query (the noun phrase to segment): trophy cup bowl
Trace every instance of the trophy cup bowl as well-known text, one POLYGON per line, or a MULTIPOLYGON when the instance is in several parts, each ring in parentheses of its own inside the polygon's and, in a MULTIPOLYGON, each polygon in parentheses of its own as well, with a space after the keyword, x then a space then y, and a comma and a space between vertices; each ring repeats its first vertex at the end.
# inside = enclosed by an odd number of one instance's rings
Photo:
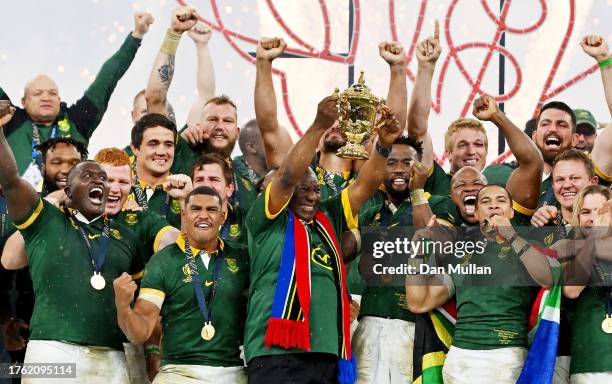
POLYGON ((340 157, 350 159, 368 159, 369 156, 363 144, 371 135, 374 128, 377 114, 384 101, 372 94, 370 89, 365 85, 364 72, 361 70, 358 82, 352 85, 342 93, 336 88, 335 93, 338 97, 339 119, 339 127, 342 134, 346 141, 346 145, 338 149, 337 154, 340 157))

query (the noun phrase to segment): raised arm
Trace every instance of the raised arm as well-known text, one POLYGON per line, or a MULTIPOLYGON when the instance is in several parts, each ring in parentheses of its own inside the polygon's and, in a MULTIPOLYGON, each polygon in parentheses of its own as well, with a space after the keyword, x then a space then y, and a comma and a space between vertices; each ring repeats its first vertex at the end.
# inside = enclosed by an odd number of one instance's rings
POLYGON ((197 77, 196 81, 197 85, 198 97, 191 108, 187 120, 187 125, 192 128, 201 121, 202 111, 206 102, 214 96, 215 92, 215 78, 214 69, 210 53, 208 48, 208 44, 213 30, 203 23, 199 22, 187 32, 189 36, 194 42, 196 47, 197 61, 197 77))
MULTIPOLYGON (((603 37, 594 35, 583 37, 581 45, 586 54, 594 58, 600 65, 600 69, 606 101, 611 115, 612 115, 612 58, 606 41, 603 37)), ((608 176, 612 175, 612 156, 609 155, 612 153, 612 124, 608 124, 599 134, 593 148, 591 155, 592 160, 599 170, 599 176, 608 176)))
POLYGON ((378 140, 373 151, 371 151, 369 158, 361 169, 354 183, 348 187, 348 194, 353 216, 356 216, 363 203, 373 195, 377 191, 384 179, 386 168, 386 159, 393 143, 402 133, 399 122, 389 110, 383 112, 384 124, 378 129, 378 140))
POLYGON ((179 42, 181 37, 184 32, 190 30, 197 22, 197 13, 195 9, 191 7, 181 7, 174 10, 171 17, 170 27, 167 31, 164 40, 153 65, 145 91, 145 96, 147 103, 147 109, 148 113, 154 113, 167 114, 167 93, 173 77, 175 62, 175 57, 179 42))
POLYGON ((26 267, 28 264, 27 256, 25 250, 25 240, 19 231, 17 231, 7 238, 7 239, 2 250, 1 263, 4 268, 8 270, 15 270, 26 267))
MULTIPOLYGON (((451 277, 447 275, 421 275, 419 272, 421 263, 424 263, 423 259, 423 255, 415 255, 418 257, 408 259, 408 265, 414 268, 414 273, 406 275, 405 285, 406 299, 409 310, 415 313, 426 313, 444 304, 454 293, 454 288, 451 277)), ((418 242, 422 242, 426 239, 433 240, 439 232, 434 233, 432 229, 435 225, 436 216, 431 216, 425 227, 418 230, 414 233, 412 240, 418 242)))
POLYGON ((405 68, 406 64, 406 54, 402 45, 397 42, 390 42, 386 41, 379 44, 379 55, 389 64, 390 72, 390 80, 386 104, 391 110, 400 123, 400 127, 403 132, 405 126, 407 111, 407 93, 405 68))
POLYGON ((268 205, 269 212, 274 215, 281 211, 290 199, 296 186, 308 170, 314 154, 320 139, 327 129, 332 126, 338 117, 338 111, 337 104, 338 100, 336 96, 328 96, 318 104, 317 114, 314 121, 310 127, 289 151, 282 162, 279 169, 274 175, 269 188, 268 205))
POLYGON ((159 317, 160 309, 154 304, 146 300, 141 299, 137 301, 132 309, 131 305, 137 286, 130 275, 124 272, 120 277, 116 278, 113 282, 113 286, 115 294, 115 302, 117 313, 118 325, 131 342, 142 344, 150 338, 156 326, 159 317))
POLYGON ((600 71, 602 79, 606 101, 611 115, 612 115, 612 61, 609 61, 612 57, 610 53, 606 39, 601 36, 595 35, 584 36, 580 43, 580 44, 585 53, 592 57, 600 66, 600 71))
POLYGON ((123 76, 131 64, 141 43, 143 37, 148 31, 150 26, 154 20, 150 13, 139 12, 134 14, 134 30, 126 39, 118 51, 104 63, 93 81, 86 91, 83 97, 70 107, 69 113, 77 125, 78 130, 87 138, 91 136, 103 117, 108 105, 111 96, 118 82, 123 76))
POLYGON ((20 177, 15 159, 12 151, 5 137, 3 128, 11 119, 15 112, 15 108, 9 105, 2 104, 0 107, 0 185, 6 200, 9 216, 13 221, 23 219, 33 209, 38 200, 38 195, 32 186, 26 181, 20 177))
POLYGON ((256 51, 256 79, 254 95, 255 110, 257 125, 261 133, 265 151, 267 164, 269 168, 278 167, 293 144, 288 132, 279 125, 277 115, 277 101, 274 88, 272 76, 272 61, 281 55, 286 47, 284 40, 279 38, 264 38, 259 41, 256 51))
POLYGON ((504 135, 512 152, 516 158, 519 165, 512 173, 508 179, 506 187, 513 201, 526 209, 533 210, 537 209, 540 192, 541 181, 544 163, 543 158, 541 153, 535 144, 524 132, 511 122, 507 116, 500 110, 494 98, 488 95, 485 95, 475 100, 473 111, 474 116, 481 120, 493 122, 499 129, 500 133, 504 135))
POLYGON ((431 86, 436 62, 441 53, 441 46, 439 40, 439 25, 437 19, 435 25, 434 36, 421 41, 416 47, 415 53, 418 63, 418 67, 413 89, 408 110, 407 122, 409 135, 416 135, 421 141, 426 134, 428 127, 428 122, 431 106, 431 86))

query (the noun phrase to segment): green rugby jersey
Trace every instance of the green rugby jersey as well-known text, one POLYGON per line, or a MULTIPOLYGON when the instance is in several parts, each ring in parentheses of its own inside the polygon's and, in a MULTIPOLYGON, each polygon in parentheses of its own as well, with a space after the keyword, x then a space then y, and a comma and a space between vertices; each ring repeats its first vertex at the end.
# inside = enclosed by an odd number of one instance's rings
MULTIPOLYGON (((245 356, 247 362, 256 357, 270 355, 306 352, 297 348, 286 349, 276 346, 265 348, 264 341, 268 321, 271 316, 273 302, 289 213, 287 206, 273 216, 268 210, 267 202, 270 184, 265 192, 260 195, 247 215, 248 246, 251 263, 251 287, 248 308, 248 315, 245 330, 245 356)), ((310 261, 311 275, 310 332, 310 352, 318 352, 338 355, 339 350, 338 317, 338 293, 332 268, 333 262, 331 258, 333 253, 319 236, 310 223, 306 227, 312 251, 310 261)), ((337 238, 344 230, 357 228, 357 218, 352 216, 347 188, 339 194, 320 203, 320 209, 324 211, 332 224, 337 238)))
MULTIPOLYGON (((100 272, 107 282, 103 290, 96 290, 89 284, 94 270, 86 244, 79 231, 77 224, 67 211, 61 210, 44 200, 39 200, 27 216, 14 222, 24 237, 31 276, 35 294, 35 304, 30 326, 30 340, 60 340, 82 345, 110 347, 118 350, 122 349, 123 334, 117 324, 114 293, 112 282, 124 272, 128 272, 135 278, 142 274, 144 263, 142 256, 142 242, 135 232, 119 221, 109 220, 110 235, 106 255, 106 260, 100 272)), ((102 220, 99 219, 90 224, 80 224, 87 234, 92 247, 92 253, 97 256, 102 230, 102 220)))
MULTIPOLYGON (((527 323, 532 301, 532 290, 526 286, 512 286, 505 282, 514 281, 516 275, 524 269, 519 258, 510 245, 489 240, 483 254, 476 253, 466 256, 460 265, 475 264, 479 266, 489 265, 493 267, 493 275, 485 278, 493 283, 486 285, 474 285, 469 283, 473 276, 463 275, 452 275, 455 286, 455 291, 457 310, 457 321, 452 345, 466 349, 492 349, 508 347, 527 347, 527 323), (503 266, 504 270, 497 273, 495 269, 503 266), (512 276, 505 275, 510 271, 512 276)), ((530 217, 515 211, 515 215, 511 222, 520 236, 524 236, 528 228, 530 217)))
POLYGON ((350 184, 351 181, 354 177, 350 171, 346 171, 341 173, 329 172, 318 165, 313 168, 316 175, 320 189, 320 199, 323 201, 339 193, 350 184))
POLYGON ((239 206, 235 207, 228 203, 228 212, 227 217, 220 231, 220 235, 223 239, 230 240, 246 245, 247 243, 247 230, 245 226, 246 212, 239 206))
MULTIPOLYGON (((360 307, 360 316, 371 316, 409 321, 414 321, 415 315, 408 309, 404 286, 366 286, 363 292, 360 307)), ((387 199, 386 192, 379 190, 376 194, 366 201, 359 211, 359 227, 383 227, 400 226, 409 227, 413 226, 412 207, 410 200, 405 200, 398 207, 392 206, 387 199)), ((445 219, 447 210, 451 207, 447 205, 439 205, 434 213, 441 219, 445 219)), ((406 238, 411 239, 414 232, 405 233, 406 238)))
POLYGON ((576 300, 568 300, 568 314, 571 326, 571 357, 570 374, 604 372, 612 372, 612 334, 605 333, 602 329, 601 325, 606 315, 606 293, 602 287, 586 286, 576 300))
POLYGON ((174 229, 166 220, 158 214, 150 210, 134 211, 130 210, 126 210, 118 213, 112 220, 119 223, 135 233, 140 241, 142 251, 145 264, 150 259, 153 254, 159 250, 160 241, 168 231, 174 229))
MULTIPOLYGON (((180 201, 172 198, 164 191, 161 185, 154 187, 146 185, 145 183, 139 180, 141 191, 146 195, 147 190, 153 189, 153 193, 147 201, 148 207, 146 208, 158 214, 164 218, 173 226, 180 229, 181 223, 181 205, 180 201)), ((133 200, 140 205, 140 204, 137 198, 136 187, 133 183, 128 196, 128 200, 133 200)))
MULTIPOLYGON (((54 123, 50 126, 37 125, 41 142, 46 141, 55 132, 55 137, 71 137, 87 145, 90 138, 102 119, 111 96, 118 82, 126 72, 133 60, 142 40, 133 37, 130 32, 117 52, 104 63, 96 77, 80 99, 74 104, 70 106, 63 102, 60 105, 60 112, 54 123)), ((32 161, 32 138, 33 130, 32 121, 24 109, 16 107, 16 112, 12 119, 3 129, 17 162, 19 172, 22 176, 32 161)), ((0 100, 9 98, 0 87, 0 100)))
POLYGON ((451 180, 452 176, 446 173, 440 165, 434 160, 433 164, 429 171, 428 177, 425 185, 424 190, 432 195, 437 195, 446 196, 450 194, 451 186, 451 180))
MULTIPOLYGON (((199 308, 190 270, 185 257, 185 238, 183 234, 178 238, 176 243, 155 254, 146 266, 145 272, 140 291, 139 300, 147 300, 161 308, 162 325, 163 329, 162 347, 163 355, 161 364, 179 364, 217 366, 243 366, 239 348, 242 343, 249 282, 249 262, 246 246, 227 241, 220 240, 219 245, 220 251, 212 252, 207 269, 200 256, 196 258, 196 263, 203 285, 204 295, 208 298, 207 306, 211 312, 211 322, 215 329, 215 336, 210 341, 202 340, 201 333, 204 320, 199 308), (221 263, 221 270, 214 300, 210 303, 209 293, 213 284, 213 274, 216 263, 221 263)), ((197 255, 200 250, 192 248, 193 255, 197 255)))
MULTIPOLYGON (((236 171, 237 167, 240 171, 240 164, 236 165, 236 159, 232 159, 230 165, 233 171, 235 190, 230 202, 235 206, 239 206, 247 213, 258 195, 258 192, 255 184, 253 184, 249 178, 236 171)), ((179 135, 175 151, 175 157, 170 172, 174 174, 184 174, 191 177, 193 165, 202 153, 200 149, 192 147, 179 135)))

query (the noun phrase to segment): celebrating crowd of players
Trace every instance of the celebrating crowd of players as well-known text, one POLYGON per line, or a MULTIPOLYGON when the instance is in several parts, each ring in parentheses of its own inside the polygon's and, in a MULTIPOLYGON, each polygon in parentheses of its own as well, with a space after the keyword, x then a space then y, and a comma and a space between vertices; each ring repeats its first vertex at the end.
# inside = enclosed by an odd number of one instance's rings
MULTIPOLYGON (((281 38, 261 38, 256 50, 255 119, 239 130, 236 106, 228 96, 215 96, 214 72, 207 44, 212 32, 198 21, 194 8, 175 9, 145 89, 133 98, 131 144, 124 149, 105 148, 88 160, 87 142, 103 117, 114 88, 129 67, 153 20, 147 13, 136 13, 134 30, 102 68, 81 99, 69 106, 60 100, 57 84, 45 74, 26 83, 20 109, 7 101, 0 103, 0 203, 2 247, 2 360, 30 363, 76 363, 76 377, 62 383, 388 383, 429 382, 413 365, 417 316, 452 302, 456 310, 454 332, 442 370, 444 383, 514 383, 519 378, 528 350, 528 323, 537 291, 564 282, 559 343, 554 373, 554 383, 612 383, 612 280, 605 271, 612 258, 610 233, 612 164, 612 125, 600 128, 591 113, 556 100, 545 104, 523 132, 501 111, 493 97, 483 95, 474 101, 473 117, 452 121, 443 139, 450 172, 446 173, 436 161, 428 128, 433 73, 441 50, 437 22, 434 34, 417 45, 418 70, 409 100, 405 76, 406 54, 399 42, 381 42, 378 54, 389 66, 389 88, 374 136, 366 144, 369 160, 348 160, 335 155, 346 142, 339 129, 338 96, 327 96, 319 103, 312 124, 295 144, 277 119, 277 100, 272 78, 272 63, 287 47, 281 38), (463 264, 504 265, 490 285, 471 284, 454 274, 408 275, 404 284, 374 284, 362 278, 373 258, 360 250, 363 228, 412 227, 406 238, 459 241, 465 236, 486 240, 485 252, 462 259, 463 264), (167 97, 177 63, 175 55, 183 34, 188 34, 197 47, 197 97, 181 130, 167 97), (481 121, 491 121, 506 139, 516 162, 486 166, 488 139, 481 121), (243 155, 230 158, 237 141, 243 155), (517 284, 519 275, 531 280, 531 284, 517 284)), ((612 114, 612 56, 603 37, 589 35, 581 40, 582 49, 599 64, 607 104, 612 114)), ((421 255, 408 261, 415 268, 429 261, 421 255)), ((23 378, 24 383, 45 383, 45 378, 23 378)), ((0 87, 0 101, 10 99, 0 87)), ((435 254, 442 261, 450 255, 435 254)))

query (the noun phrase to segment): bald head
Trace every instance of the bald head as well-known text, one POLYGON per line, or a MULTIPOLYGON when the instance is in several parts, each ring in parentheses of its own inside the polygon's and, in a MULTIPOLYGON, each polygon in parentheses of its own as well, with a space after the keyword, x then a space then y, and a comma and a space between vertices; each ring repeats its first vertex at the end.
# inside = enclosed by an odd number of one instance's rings
POLYGON ((48 125, 53 123, 57 118, 60 112, 60 102, 59 91, 57 85, 49 76, 40 74, 25 84, 24 91, 24 95, 22 99, 22 103, 24 108, 32 120, 36 123, 48 125))
POLYGON ((451 180, 451 186, 455 184, 458 181, 468 179, 475 179, 480 181, 484 185, 489 184, 486 178, 482 172, 476 168, 472 166, 464 166, 457 171, 453 176, 451 180))

